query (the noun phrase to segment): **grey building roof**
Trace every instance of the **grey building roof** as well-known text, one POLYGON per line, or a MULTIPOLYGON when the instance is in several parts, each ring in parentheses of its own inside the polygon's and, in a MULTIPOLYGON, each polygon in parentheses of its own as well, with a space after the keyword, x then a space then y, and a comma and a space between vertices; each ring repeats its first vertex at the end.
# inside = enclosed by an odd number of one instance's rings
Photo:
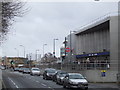
POLYGON ((91 22, 89 25, 82 27, 76 32, 74 33, 77 35, 89 29, 99 25, 109 20, 110 20, 110 16, 107 17, 102 19, 98 21, 93 21, 91 25, 91 22))

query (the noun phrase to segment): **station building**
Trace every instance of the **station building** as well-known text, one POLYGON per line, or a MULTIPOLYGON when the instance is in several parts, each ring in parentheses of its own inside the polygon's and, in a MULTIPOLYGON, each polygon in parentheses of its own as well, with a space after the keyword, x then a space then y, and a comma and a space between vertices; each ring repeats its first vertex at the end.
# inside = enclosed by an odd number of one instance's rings
POLYGON ((75 60, 79 62, 81 68, 80 71, 82 73, 87 77, 89 81, 96 82, 116 82, 118 81, 119 67, 119 59, 120 61, 119 54, 119 45, 118 45, 120 41, 119 41, 118 37, 120 34, 119 35, 118 22, 118 15, 113 15, 115 16, 109 16, 99 21, 94 23, 94 24, 88 26, 81 29, 75 33, 76 38, 75 39, 75 51, 74 55, 76 56, 75 60), (102 77, 102 73, 104 73, 104 74, 102 77))
MULTIPOLYGON (((67 67, 66 70, 82 73, 86 78, 87 76, 88 81, 93 82, 120 82, 120 74, 119 70, 120 64, 119 66, 120 60, 120 42, 119 37, 120 33, 119 26, 119 19, 118 14, 114 14, 116 15, 108 15, 108 16, 101 19, 85 27, 80 29, 74 33, 69 34, 67 37, 67 43, 65 48, 68 47, 72 50, 72 52, 68 52, 64 61, 69 62, 76 62, 78 63, 73 66, 75 67, 73 71, 71 68, 72 66, 67 67)), ((67 65, 64 65, 64 69, 66 66, 67 65)))

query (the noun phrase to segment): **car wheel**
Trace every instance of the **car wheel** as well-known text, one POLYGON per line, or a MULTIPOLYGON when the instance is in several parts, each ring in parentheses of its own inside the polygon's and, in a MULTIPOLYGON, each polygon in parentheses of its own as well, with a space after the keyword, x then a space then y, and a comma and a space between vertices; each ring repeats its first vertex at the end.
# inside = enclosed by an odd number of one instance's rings
POLYGON ((44 79, 45 79, 44 75, 43 78, 44 79))
POLYGON ((47 76, 45 79, 46 80, 48 80, 47 76))
POLYGON ((86 87, 85 90, 88 90, 88 87, 86 87))
POLYGON ((70 84, 69 85, 68 83, 67 88, 70 88, 70 84))
POLYGON ((66 86, 64 82, 63 84, 63 88, 66 88, 66 86))
POLYGON ((57 80, 56 83, 57 84, 59 84, 57 80))

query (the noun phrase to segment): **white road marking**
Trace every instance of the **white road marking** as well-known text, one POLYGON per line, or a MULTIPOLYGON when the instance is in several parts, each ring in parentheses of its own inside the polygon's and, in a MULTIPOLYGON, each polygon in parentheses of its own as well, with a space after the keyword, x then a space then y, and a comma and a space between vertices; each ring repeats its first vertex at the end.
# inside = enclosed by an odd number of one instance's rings
POLYGON ((20 88, 13 82, 13 80, 8 77, 9 80, 13 83, 16 88, 20 88))
POLYGON ((46 86, 48 86, 42 83, 41 84, 41 85, 46 86))

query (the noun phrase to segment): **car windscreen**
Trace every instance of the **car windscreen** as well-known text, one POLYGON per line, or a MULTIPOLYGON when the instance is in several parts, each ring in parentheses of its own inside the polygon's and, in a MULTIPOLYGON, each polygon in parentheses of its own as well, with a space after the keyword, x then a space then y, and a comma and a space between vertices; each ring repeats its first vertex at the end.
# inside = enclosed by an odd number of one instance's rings
POLYGON ((47 73, 55 73, 57 71, 55 70, 47 70, 47 73))
POLYGON ((72 74, 74 75, 69 75, 69 79, 84 79, 84 78, 82 75, 78 74, 72 74))
POLYGON ((64 72, 62 73, 57 74, 61 77, 64 77, 68 74, 64 72))
POLYGON ((31 70, 29 68, 25 68, 25 70, 31 70))
POLYGON ((31 69, 35 71, 41 71, 38 69, 31 69))

